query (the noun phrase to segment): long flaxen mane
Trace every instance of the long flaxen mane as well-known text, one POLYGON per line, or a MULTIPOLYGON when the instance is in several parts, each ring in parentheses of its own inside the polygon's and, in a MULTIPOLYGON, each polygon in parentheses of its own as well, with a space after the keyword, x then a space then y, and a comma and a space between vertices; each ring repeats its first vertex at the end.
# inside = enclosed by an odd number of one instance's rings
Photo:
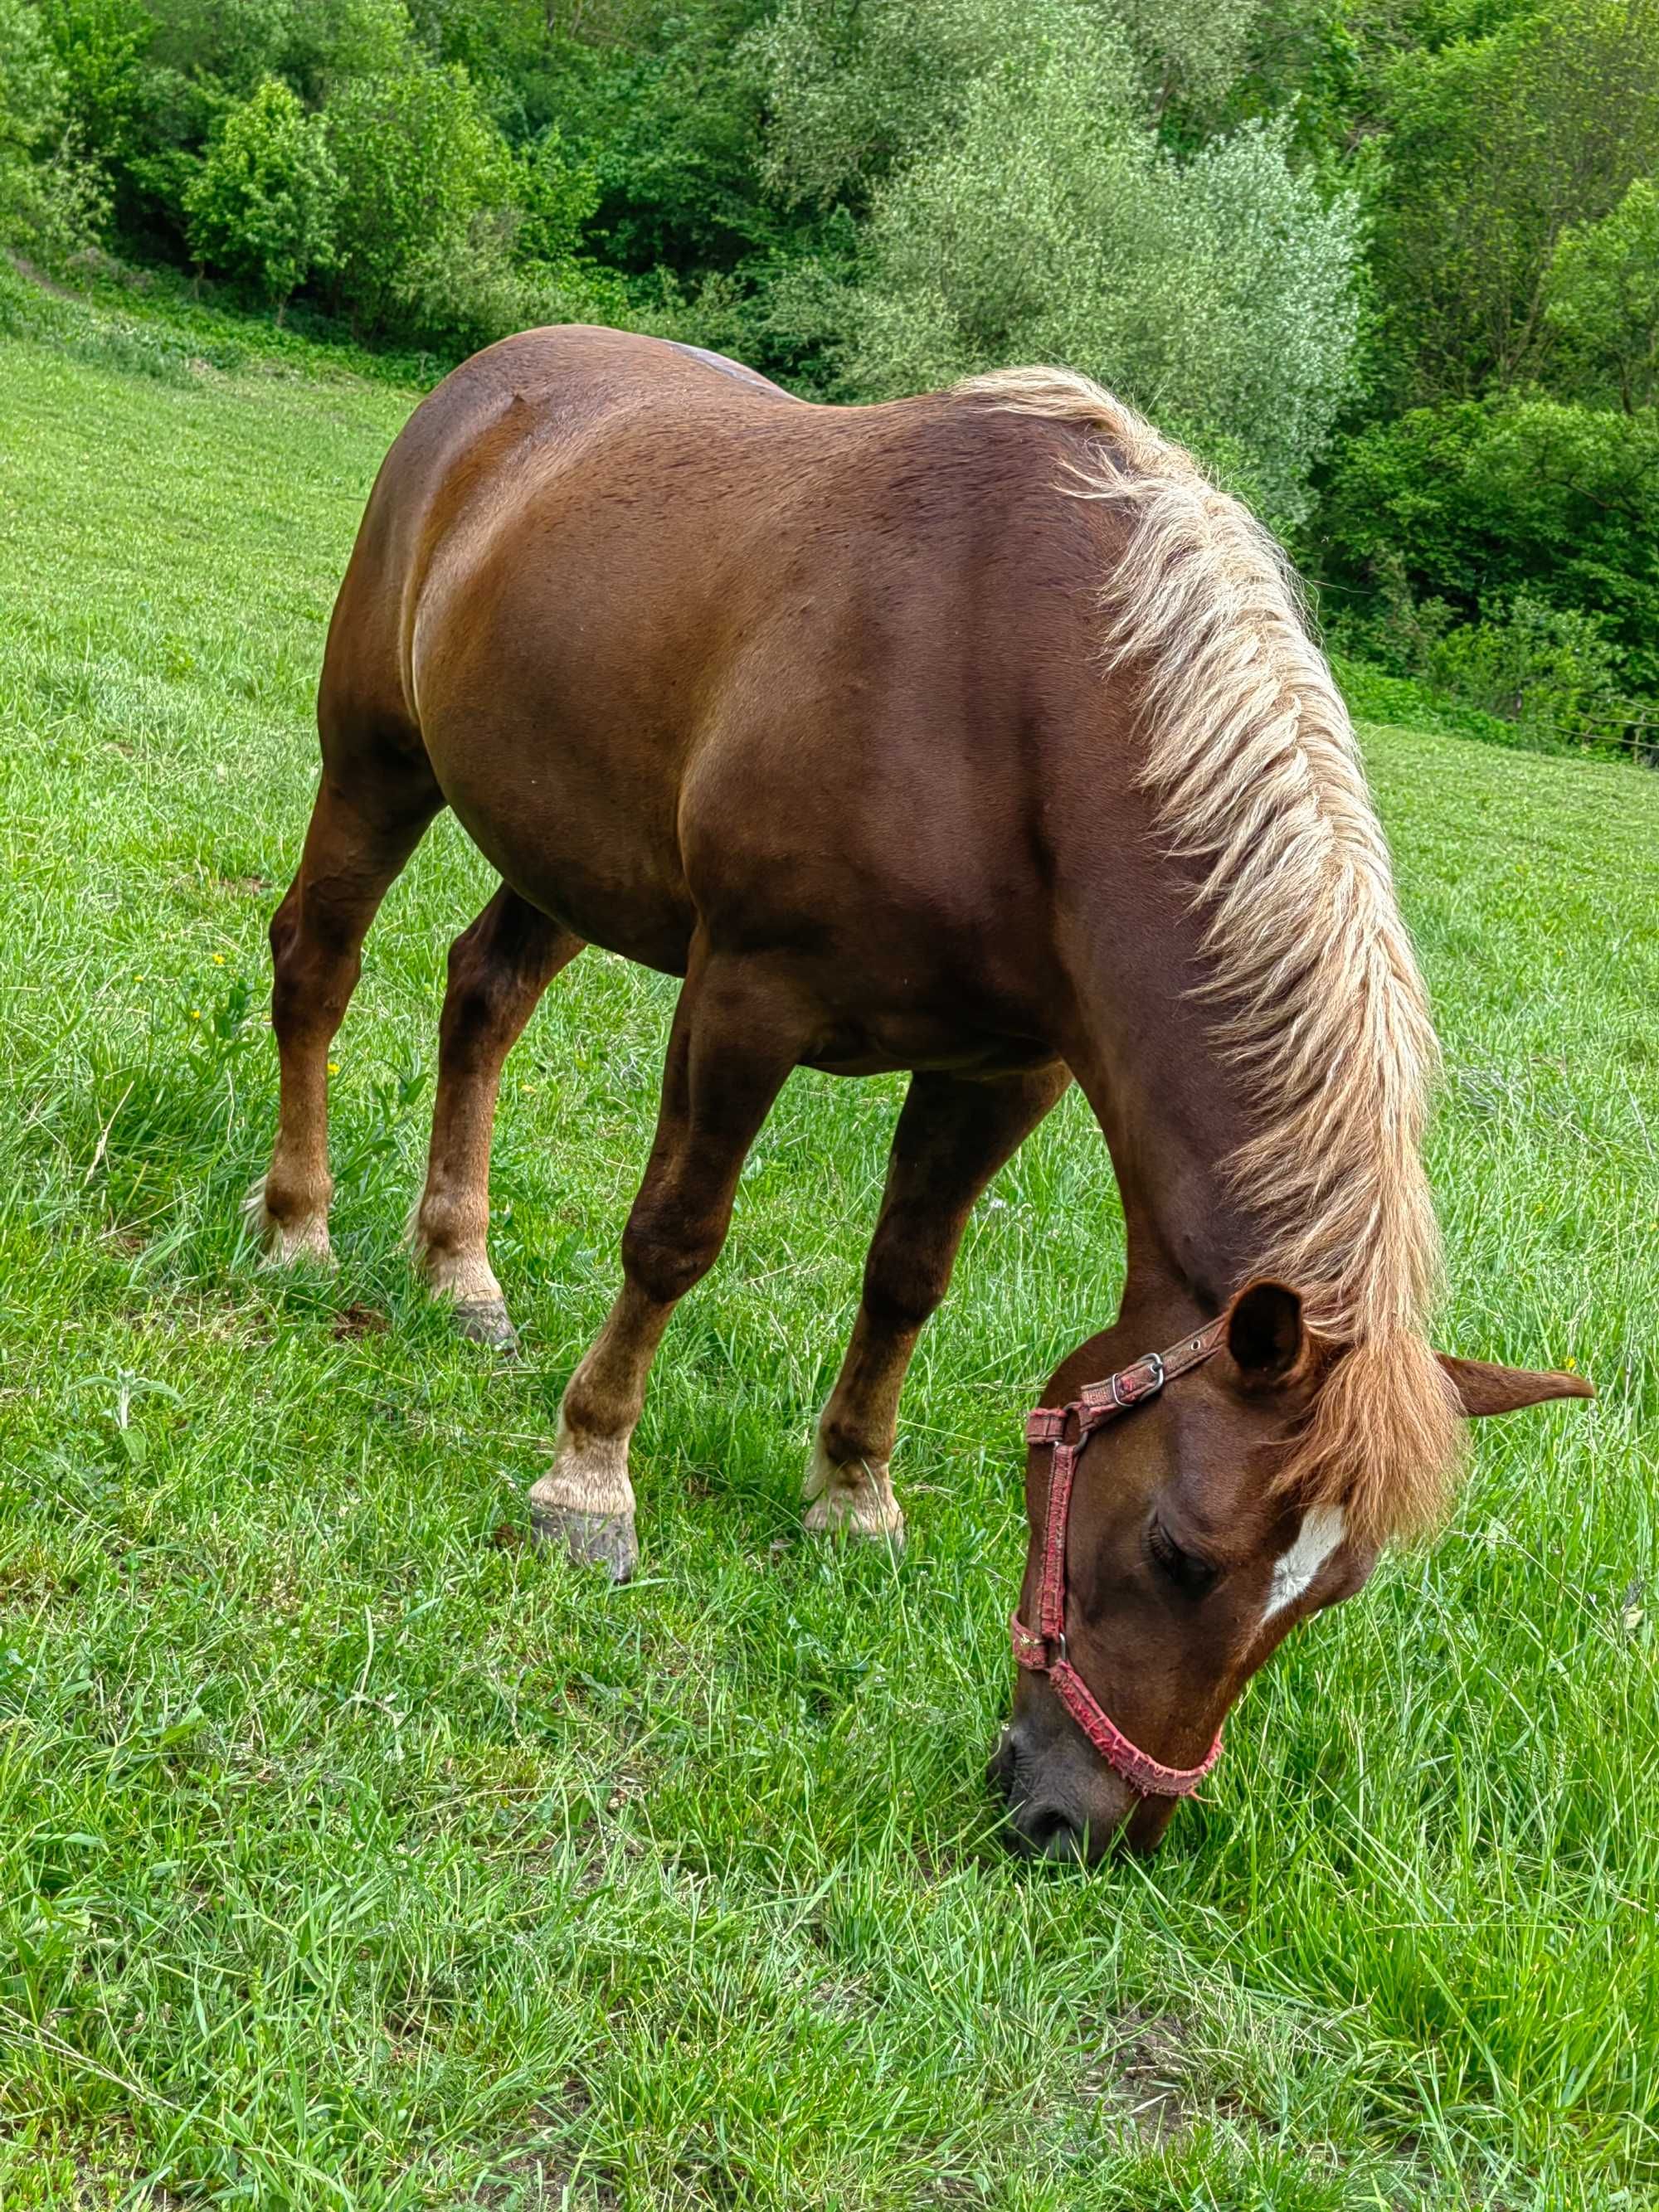
POLYGON ((978 377, 957 388, 965 398, 1078 425, 1082 434, 1064 489, 1109 505, 1127 523, 1126 549, 1102 586, 1103 664, 1139 684, 1142 770, 1170 849, 1197 872, 1216 1044, 1246 1074, 1262 1124, 1225 1164, 1231 1185, 1264 1228, 1252 1271, 1296 1287, 1312 1327, 1339 1351, 1278 1480, 1307 1502, 1340 1503, 1354 1533, 1377 1539, 1429 1523, 1441 1509, 1458 1453, 1457 1403, 1424 1334, 1439 1279, 1441 1246, 1420 1154, 1438 1056, 1425 989, 1396 902, 1388 851, 1366 787, 1346 709, 1310 632, 1297 582, 1280 547, 1239 502, 1213 486, 1191 456, 1101 387, 1071 373, 1040 368, 978 377))

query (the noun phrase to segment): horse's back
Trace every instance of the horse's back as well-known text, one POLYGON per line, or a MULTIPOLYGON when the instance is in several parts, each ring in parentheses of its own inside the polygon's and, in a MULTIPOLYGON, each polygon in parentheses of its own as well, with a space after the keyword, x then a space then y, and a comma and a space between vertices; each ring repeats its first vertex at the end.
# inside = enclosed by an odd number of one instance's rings
POLYGON ((507 880, 579 933, 663 968, 682 967, 695 925, 721 903, 747 927, 789 933, 805 915, 833 915, 850 879, 886 902, 939 907, 957 884, 1000 866, 995 848, 1019 802, 1020 755, 1005 740, 1030 711, 1030 672, 1042 655, 1024 605, 1069 570, 1085 615, 1098 579, 1094 559, 1069 557, 1053 466, 1032 467, 1032 428, 937 398, 866 410, 809 406, 718 356, 611 331, 557 330, 508 340, 466 363, 416 410, 378 481, 336 624, 341 655, 377 657, 376 684, 391 676, 448 802, 507 880), (1040 501, 1050 573, 1032 576, 1018 518, 1040 501))

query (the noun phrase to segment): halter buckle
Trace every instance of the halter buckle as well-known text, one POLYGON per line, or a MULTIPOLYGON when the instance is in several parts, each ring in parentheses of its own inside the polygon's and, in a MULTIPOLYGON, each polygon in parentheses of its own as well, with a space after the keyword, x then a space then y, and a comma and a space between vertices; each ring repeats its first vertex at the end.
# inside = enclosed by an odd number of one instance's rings
POLYGON ((1126 1410, 1163 1389, 1166 1380, 1166 1370, 1162 1354, 1155 1352, 1146 1356, 1131 1368, 1116 1372, 1109 1378, 1113 1402, 1121 1410, 1126 1410), (1124 1386, 1127 1378, 1141 1369, 1148 1370, 1149 1378, 1144 1386, 1132 1384, 1127 1390, 1124 1386))

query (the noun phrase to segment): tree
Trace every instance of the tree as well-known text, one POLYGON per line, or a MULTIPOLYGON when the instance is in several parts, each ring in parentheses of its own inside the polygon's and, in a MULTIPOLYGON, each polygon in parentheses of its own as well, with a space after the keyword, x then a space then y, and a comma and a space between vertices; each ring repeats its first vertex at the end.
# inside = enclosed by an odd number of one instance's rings
POLYGON ((1599 398, 1610 390, 1627 414, 1659 400, 1659 191, 1648 178, 1638 178, 1613 212, 1599 222, 1566 229, 1559 240, 1547 275, 1545 321, 1562 348, 1570 381, 1587 397, 1599 398))
POLYGON ((1157 143, 1122 34, 1092 9, 1051 3, 1022 10, 1024 31, 966 90, 953 127, 925 136, 921 149, 876 190, 854 284, 830 310, 841 317, 842 375, 849 394, 884 397, 1016 361, 1058 361, 1095 375, 1206 450, 1281 524, 1306 514, 1308 476, 1348 388, 1358 320, 1354 273, 1359 249, 1356 210, 1344 198, 1325 205, 1311 181, 1290 169, 1282 127, 1247 126, 1182 163, 1157 143))
POLYGON ((342 183, 337 226, 344 245, 337 280, 339 297, 359 325, 405 337, 419 330, 421 299, 434 296, 423 274, 440 262, 451 276, 465 270, 470 254, 499 259, 482 217, 514 211, 514 162, 463 70, 422 64, 404 70, 347 79, 325 110, 329 146, 342 183))
POLYGON ((280 80, 267 78, 222 120, 185 197, 191 246, 198 259, 252 282, 282 316, 293 291, 314 271, 329 268, 336 262, 335 218, 342 186, 319 118, 307 114, 295 94, 280 80))
MULTIPOLYGON (((875 189, 897 167, 959 123, 973 86, 1007 56, 1018 52, 1023 30, 1039 43, 1054 11, 1018 0, 934 0, 921 9, 903 0, 787 0, 776 16, 751 34, 746 51, 763 88, 768 119, 765 166, 769 184, 787 200, 826 206, 838 200, 863 214, 875 189)), ((1128 47, 1120 40, 1116 51, 1126 77, 1133 70, 1128 47)))
POLYGON ((516 194, 521 210, 521 222, 514 242, 520 259, 560 270, 576 258, 585 227, 599 204, 599 185, 592 165, 572 160, 557 130, 550 126, 527 150, 520 161, 516 194))
POLYGON ((0 0, 0 245, 18 243, 49 263, 58 262, 97 234, 108 210, 100 170, 86 159, 71 114, 70 80, 27 0, 0 0))
MULTIPOLYGON (((39 15, 62 74, 65 105, 89 156, 107 168, 121 161, 132 150, 135 121, 143 97, 143 58, 156 26, 141 0, 41 0, 39 15)), ((0 42, 11 49, 15 34, 5 33, 0 42)))
POLYGON ((60 123, 65 87, 63 76, 33 9, 21 0, 0 0, 0 237, 19 235, 34 207, 36 192, 35 154, 60 123))
POLYGON ((1196 112, 1212 111, 1234 84, 1245 64, 1260 9, 1260 0, 1118 0, 1118 11, 1139 59, 1154 120, 1161 125, 1172 107, 1196 112))
MULTIPOLYGON (((544 86, 542 97, 568 139, 593 165, 600 195, 595 222, 610 260, 629 271, 729 270, 750 253, 772 250, 783 227, 762 180, 762 97, 744 37, 770 0, 702 0, 696 7, 657 0, 636 9, 633 35, 619 46, 598 50, 566 40, 555 50, 563 68, 556 87, 544 86)), ((605 9, 567 9, 564 18, 604 25, 605 9)))
POLYGON ((1491 384, 1512 384, 1540 367, 1547 340, 1542 316, 1553 251, 1565 228, 1605 217, 1659 154, 1659 0, 1555 0, 1552 6, 1508 22, 1491 35, 1404 55, 1390 70, 1386 92, 1391 179, 1378 237, 1378 269, 1395 360, 1394 385, 1403 398, 1425 399, 1477 393, 1491 384))

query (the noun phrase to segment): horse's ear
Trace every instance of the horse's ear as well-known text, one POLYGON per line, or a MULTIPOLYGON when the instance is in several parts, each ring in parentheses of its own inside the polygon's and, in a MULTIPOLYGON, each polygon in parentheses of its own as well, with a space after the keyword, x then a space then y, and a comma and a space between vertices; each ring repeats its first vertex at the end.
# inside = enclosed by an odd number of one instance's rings
POLYGON ((1248 1285, 1237 1294, 1227 1311, 1225 1344, 1241 1386, 1248 1389, 1269 1388, 1286 1379, 1301 1362, 1309 1343, 1300 1295, 1282 1283, 1261 1279, 1248 1285))
POLYGON ((1527 1370, 1439 1353, 1436 1356, 1456 1390, 1464 1415, 1470 1418, 1494 1415, 1558 1399, 1593 1399, 1595 1389, 1585 1377, 1566 1372, 1527 1370))

